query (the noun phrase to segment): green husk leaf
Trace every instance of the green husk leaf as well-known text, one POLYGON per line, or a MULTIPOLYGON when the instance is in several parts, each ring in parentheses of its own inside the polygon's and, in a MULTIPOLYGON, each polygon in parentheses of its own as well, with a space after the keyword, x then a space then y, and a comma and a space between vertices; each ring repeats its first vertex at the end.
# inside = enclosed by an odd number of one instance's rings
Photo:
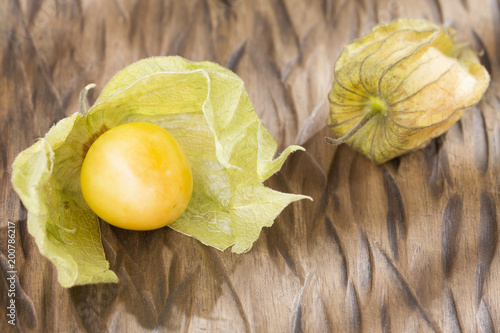
POLYGON ((12 181, 15 189, 28 211, 28 230, 34 237, 41 254, 53 261, 58 270, 58 281, 64 287, 68 287, 78 284, 83 284, 103 282, 117 282, 117 276, 109 269, 109 265, 105 258, 100 236, 99 221, 97 217, 86 204, 81 194, 77 189, 79 185, 79 172, 73 168, 83 161, 83 156, 70 148, 75 143, 71 141, 81 133, 76 128, 84 126, 83 116, 76 113, 72 116, 64 119, 51 129, 44 139, 39 140, 31 147, 19 154, 13 165, 13 174, 12 181))
POLYGON ((145 121, 160 125, 171 133, 183 148, 191 164, 194 183, 193 196, 184 214, 168 226, 178 231, 196 238, 205 244, 223 250, 232 246, 232 252, 241 253, 249 251, 264 226, 271 226, 277 215, 291 202, 310 197, 277 192, 265 187, 262 183, 280 168, 289 154, 303 148, 291 145, 275 160, 277 144, 259 119, 250 101, 240 78, 228 70, 210 62, 192 63, 178 57, 157 57, 139 61, 116 74, 106 86, 94 105, 83 115, 76 113, 55 125, 45 137, 19 155, 13 165, 13 185, 28 210, 29 231, 35 238, 41 253, 53 261, 58 270, 60 285, 67 287, 79 284, 118 281, 105 259, 100 237, 99 220, 86 204, 80 190, 80 169, 87 150, 94 140, 105 131, 123 123, 145 121))

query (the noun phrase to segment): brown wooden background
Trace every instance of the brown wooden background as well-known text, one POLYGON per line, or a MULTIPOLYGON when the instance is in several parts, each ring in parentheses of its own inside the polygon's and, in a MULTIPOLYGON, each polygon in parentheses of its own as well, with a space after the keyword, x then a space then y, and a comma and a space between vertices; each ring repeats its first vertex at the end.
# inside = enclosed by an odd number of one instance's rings
POLYGON ((16 330, 20 332, 138 332, 146 331, 219 332, 433 332, 492 332, 500 330, 500 255, 498 222, 500 215, 500 6, 499 0, 246 0, 166 1, 106 0, 2 0, 0 6, 0 259, 0 328, 11 331, 4 313, 7 300, 5 276, 8 220, 16 222, 18 284, 17 289, 18 320, 16 330), (303 201, 289 206, 270 228, 265 229, 249 254, 238 255, 216 251, 167 228, 150 232, 127 232, 102 224, 104 247, 111 266, 121 279, 119 284, 83 286, 65 289, 58 285, 55 267, 39 253, 26 227, 26 212, 10 185, 11 165, 15 156, 45 134, 53 123, 77 111, 77 98, 82 87, 94 81, 98 88, 88 97, 91 104, 111 75, 134 61, 148 56, 176 54, 194 61, 213 60, 235 71, 244 80, 255 108, 281 146, 302 143, 308 151, 294 154, 267 185, 275 189, 311 195, 315 202, 303 201), (333 76, 333 66, 343 46, 376 25, 399 17, 417 17, 455 26, 459 38, 481 53, 481 60, 490 73, 493 81, 484 99, 445 135, 433 141, 427 148, 377 167, 345 146, 327 146, 322 137, 333 134, 323 126, 328 109, 327 95, 333 76))

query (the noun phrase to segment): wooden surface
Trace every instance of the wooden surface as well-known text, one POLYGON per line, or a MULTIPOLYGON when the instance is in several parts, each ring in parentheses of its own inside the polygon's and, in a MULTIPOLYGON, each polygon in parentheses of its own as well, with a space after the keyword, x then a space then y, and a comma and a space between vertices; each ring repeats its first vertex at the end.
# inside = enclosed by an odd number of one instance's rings
POLYGON ((178 332, 380 332, 489 332, 500 331, 500 249, 498 245, 500 208, 500 3, 496 0, 357 0, 223 0, 190 1, 88 0, 2 0, 0 6, 0 266, 0 331, 14 331, 4 314, 8 298, 6 292, 7 221, 16 222, 17 332, 178 332), (280 145, 302 143, 308 151, 295 153, 267 184, 274 189, 311 195, 315 202, 303 201, 289 206, 270 228, 265 229, 249 254, 238 255, 214 250, 167 228, 150 232, 129 232, 101 224, 105 253, 121 283, 85 286, 64 289, 58 285, 55 267, 40 254, 26 227, 26 212, 10 185, 11 165, 16 155, 48 131, 53 123, 77 111, 78 94, 85 85, 94 81, 98 88, 88 96, 91 104, 111 75, 132 62, 148 56, 177 54, 194 61, 213 60, 235 71, 243 79, 256 110, 280 145), (322 137, 333 134, 323 126, 328 109, 326 97, 333 78, 333 66, 343 46, 376 25, 399 17, 418 17, 455 27, 459 38, 481 53, 481 60, 492 76, 492 83, 482 103, 470 110, 446 135, 434 140, 427 148, 377 167, 344 145, 335 148, 325 143, 322 137))

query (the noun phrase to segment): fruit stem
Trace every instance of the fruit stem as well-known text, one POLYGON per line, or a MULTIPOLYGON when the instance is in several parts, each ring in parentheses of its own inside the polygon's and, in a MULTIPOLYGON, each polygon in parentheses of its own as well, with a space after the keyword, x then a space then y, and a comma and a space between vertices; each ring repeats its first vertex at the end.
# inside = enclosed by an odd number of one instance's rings
POLYGON ((367 105, 368 110, 360 121, 350 130, 343 136, 339 138, 333 139, 328 137, 324 137, 326 141, 331 144, 338 145, 344 143, 348 140, 354 135, 367 123, 377 114, 387 115, 387 106, 385 102, 379 97, 371 97, 368 101, 367 105))
POLYGON ((87 110, 85 102, 87 95, 89 90, 95 88, 96 86, 96 84, 92 83, 84 87, 85 88, 81 91, 79 100, 80 102, 80 110, 81 114, 85 116, 87 110))

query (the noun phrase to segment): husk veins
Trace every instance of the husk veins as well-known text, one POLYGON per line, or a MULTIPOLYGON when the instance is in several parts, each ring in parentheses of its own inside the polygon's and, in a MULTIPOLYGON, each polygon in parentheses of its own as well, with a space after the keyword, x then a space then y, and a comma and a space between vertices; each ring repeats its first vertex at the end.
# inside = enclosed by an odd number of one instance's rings
POLYGON ((479 101, 488 87, 490 78, 485 68, 480 65, 478 57, 462 43, 454 43, 454 30, 436 25, 424 20, 402 19, 384 25, 377 26, 370 33, 346 46, 335 66, 335 78, 329 95, 330 109, 329 126, 339 138, 335 139, 326 138, 327 142, 334 144, 346 143, 378 164, 408 152, 421 148, 428 143, 430 139, 447 131, 461 116, 466 109, 479 101))

